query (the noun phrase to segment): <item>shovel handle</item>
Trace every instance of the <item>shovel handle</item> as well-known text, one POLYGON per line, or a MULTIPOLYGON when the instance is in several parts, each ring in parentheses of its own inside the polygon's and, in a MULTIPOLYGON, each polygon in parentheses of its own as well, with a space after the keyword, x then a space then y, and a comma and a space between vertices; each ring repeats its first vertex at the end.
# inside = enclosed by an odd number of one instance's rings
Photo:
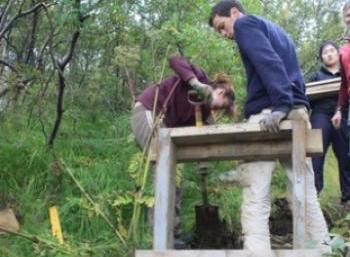
POLYGON ((209 204, 208 198, 207 183, 207 174, 201 174, 201 176, 202 184, 201 182, 202 188, 202 197, 204 206, 208 206, 209 204))
POLYGON ((196 127, 201 127, 203 126, 202 117, 201 107, 197 105, 195 105, 195 115, 196 127))
POLYGON ((195 123, 196 127, 202 127, 203 125, 202 114, 201 107, 204 103, 204 101, 203 100, 198 98, 198 93, 194 90, 190 90, 189 92, 188 90, 187 98, 188 102, 194 106, 195 114, 195 123))

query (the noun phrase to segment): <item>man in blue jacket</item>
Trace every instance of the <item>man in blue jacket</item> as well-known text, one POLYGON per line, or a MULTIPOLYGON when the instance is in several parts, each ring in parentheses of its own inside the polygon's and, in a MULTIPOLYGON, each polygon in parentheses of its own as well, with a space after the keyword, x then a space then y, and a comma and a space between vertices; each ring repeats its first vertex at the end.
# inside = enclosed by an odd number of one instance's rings
MULTIPOLYGON (((308 112, 309 106, 305 91, 305 83, 298 62, 293 42, 282 28, 268 20, 252 15, 246 15, 242 6, 237 0, 220 1, 212 9, 209 24, 222 36, 236 41, 247 75, 247 97, 244 109, 245 117, 252 123, 260 123, 262 129, 274 133, 278 133, 280 123, 283 119, 302 120, 310 127, 308 112)), ((244 162, 238 169, 241 174, 241 184, 244 185, 241 219, 244 238, 244 248, 251 250, 256 253, 260 250, 271 250, 268 221, 270 212, 270 198, 269 193, 272 174, 275 167, 275 161, 244 162)), ((329 240, 328 231, 317 197, 314 181, 314 176, 311 163, 308 160, 307 183, 307 236, 310 241, 315 241, 325 253, 331 250, 324 242, 329 240)), ((285 169, 288 179, 287 183, 289 196, 292 192, 293 177, 291 159, 280 160, 285 169)))

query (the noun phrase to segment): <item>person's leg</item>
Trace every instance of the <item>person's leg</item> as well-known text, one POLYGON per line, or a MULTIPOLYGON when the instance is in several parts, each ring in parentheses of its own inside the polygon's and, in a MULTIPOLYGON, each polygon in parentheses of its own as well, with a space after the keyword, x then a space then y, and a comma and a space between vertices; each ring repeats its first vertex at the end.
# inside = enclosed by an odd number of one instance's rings
MULTIPOLYGON (((330 247, 326 243, 330 242, 329 235, 327 225, 320 206, 317 196, 314 180, 314 174, 310 158, 307 158, 306 163, 306 225, 307 237, 308 239, 317 243, 319 248, 324 252, 330 252, 330 247)), ((280 160, 282 165, 285 169, 288 180, 287 179, 288 200, 291 206, 292 203, 293 185, 294 178, 291 158, 280 160)), ((292 110, 288 116, 288 119, 295 120, 304 120, 308 127, 310 126, 308 115, 305 109, 301 108, 300 109, 292 110)))
MULTIPOLYGON (((244 248, 257 254, 262 251, 269 251, 271 248, 270 239, 269 224, 268 224, 271 206, 270 205, 270 186, 272 174, 275 167, 275 161, 260 161, 258 162, 246 162, 239 165, 238 169, 240 173, 241 179, 244 186, 243 191, 243 199, 241 211, 241 220, 244 239, 244 248)), ((262 113, 257 115, 251 116, 248 122, 255 123, 259 122, 266 114, 262 113)))
POLYGON ((242 230, 244 237, 244 248, 251 251, 256 252, 260 250, 271 250, 269 226, 268 222, 270 214, 271 205, 270 200, 270 186, 272 174, 275 167, 275 162, 251 162, 241 164, 240 167, 241 172, 245 185, 243 189, 243 199, 241 211, 241 216, 242 230))
POLYGON ((348 154, 349 150, 349 141, 348 134, 349 132, 345 116, 342 121, 341 126, 338 130, 333 129, 333 146, 334 152, 337 158, 338 164, 340 185, 342 196, 342 202, 350 201, 350 158, 348 154))
MULTIPOLYGON (((149 141, 150 134, 152 131, 153 116, 151 111, 147 110, 144 106, 140 104, 133 109, 131 120, 131 124, 132 130, 137 142, 142 150, 146 145, 148 139, 149 141)), ((175 208, 174 236, 175 237, 174 246, 176 248, 183 248, 186 246, 182 240, 179 240, 180 236, 180 208, 182 191, 181 180, 181 171, 184 167, 181 165, 177 165, 177 177, 180 179, 176 179, 177 183, 176 185, 175 208)), ((148 223, 151 228, 154 224, 154 208, 149 208, 147 213, 148 217, 148 223)), ((155 171, 156 167, 155 163, 151 163, 151 167, 153 179, 153 185, 155 185, 155 171)), ((154 143, 154 137, 150 143, 154 143)), ((161 123, 160 126, 164 126, 161 123)))
POLYGON ((320 113, 314 113, 316 114, 312 114, 310 119, 311 121, 312 128, 317 129, 321 129, 322 131, 323 147, 323 154, 320 156, 312 157, 312 163, 315 176, 315 183, 318 194, 322 191, 324 183, 323 177, 324 167, 324 162, 327 151, 330 144, 331 139, 332 135, 332 125, 328 115, 327 115, 320 113))
POLYGON ((142 149, 144 148, 149 137, 151 132, 152 125, 153 119, 151 111, 147 110, 142 104, 137 105, 139 106, 134 107, 133 112, 132 110, 131 125, 132 131, 135 137, 138 144, 141 148, 142 149))

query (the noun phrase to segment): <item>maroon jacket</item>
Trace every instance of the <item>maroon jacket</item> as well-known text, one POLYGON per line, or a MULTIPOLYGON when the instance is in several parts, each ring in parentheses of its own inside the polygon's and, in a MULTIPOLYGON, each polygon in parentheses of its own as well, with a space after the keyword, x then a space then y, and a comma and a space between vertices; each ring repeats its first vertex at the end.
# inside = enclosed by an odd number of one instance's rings
MULTIPOLYGON (((157 114, 161 110, 173 87, 176 87, 169 99, 168 103, 167 103, 165 116, 163 122, 168 127, 195 126, 195 121, 194 106, 187 101, 187 94, 191 87, 188 82, 191 79, 195 77, 202 83, 209 84, 209 79, 203 70, 190 63, 190 62, 183 58, 178 56, 174 56, 169 59, 170 66, 176 74, 166 79, 159 84, 159 93, 157 107, 157 114)), ((149 86, 137 97, 137 101, 141 102, 148 110, 152 110, 153 106, 156 86, 149 86)), ((208 118, 210 111, 208 107, 202 107, 202 116, 205 121, 208 118)))
POLYGON ((350 39, 340 50, 340 54, 341 74, 341 85, 339 93, 338 101, 338 105, 342 110, 345 109, 350 99, 350 39))

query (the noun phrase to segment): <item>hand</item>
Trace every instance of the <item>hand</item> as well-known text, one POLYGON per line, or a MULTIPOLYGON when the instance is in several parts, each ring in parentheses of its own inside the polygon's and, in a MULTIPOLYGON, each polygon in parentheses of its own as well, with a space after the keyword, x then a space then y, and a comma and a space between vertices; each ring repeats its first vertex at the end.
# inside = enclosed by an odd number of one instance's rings
POLYGON ((282 119, 286 117, 286 113, 279 111, 273 111, 266 117, 259 121, 260 128, 264 131, 267 131, 271 133, 278 133, 279 131, 279 125, 282 119))
POLYGON ((342 114, 340 110, 338 110, 334 115, 331 120, 333 125, 335 129, 339 129, 341 124, 342 116, 342 114))
POLYGON ((212 101, 212 94, 213 90, 212 87, 206 84, 202 83, 196 78, 192 78, 189 82, 189 83, 196 91, 199 96, 205 101, 209 103, 212 101))

